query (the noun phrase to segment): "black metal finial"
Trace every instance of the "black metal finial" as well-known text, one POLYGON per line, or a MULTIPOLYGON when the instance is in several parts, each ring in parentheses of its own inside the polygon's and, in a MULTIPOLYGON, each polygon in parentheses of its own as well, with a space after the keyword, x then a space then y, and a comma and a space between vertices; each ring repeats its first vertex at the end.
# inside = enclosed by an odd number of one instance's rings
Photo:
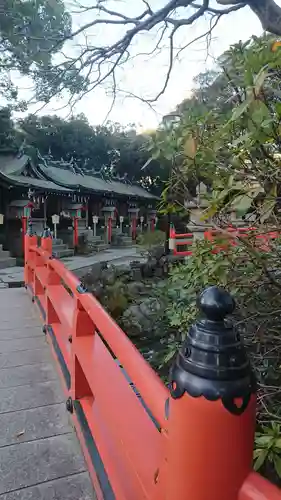
POLYGON ((176 398, 181 397, 185 391, 193 397, 203 396, 210 401, 221 399, 225 407, 234 414, 241 414, 247 406, 251 395, 255 390, 255 381, 246 352, 239 333, 231 326, 226 324, 224 320, 227 315, 233 313, 235 306, 234 300, 230 294, 221 288, 215 286, 207 288, 200 296, 198 304, 204 316, 192 326, 172 368, 170 376, 171 388, 171 397, 176 398), (243 404, 237 408, 234 401, 235 398, 243 398, 243 404))
POLYGON ((29 236, 33 236, 34 235, 32 226, 32 222, 30 218, 28 221, 27 232, 25 233, 29 236))
POLYGON ((211 321, 223 321, 227 315, 232 314, 235 308, 235 302, 232 296, 227 292, 223 289, 216 286, 212 286, 203 291, 199 298, 198 302, 198 306, 207 318, 211 321))
POLYGON ((42 238, 46 238, 51 237, 51 233, 49 228, 47 227, 45 227, 42 234, 42 238))

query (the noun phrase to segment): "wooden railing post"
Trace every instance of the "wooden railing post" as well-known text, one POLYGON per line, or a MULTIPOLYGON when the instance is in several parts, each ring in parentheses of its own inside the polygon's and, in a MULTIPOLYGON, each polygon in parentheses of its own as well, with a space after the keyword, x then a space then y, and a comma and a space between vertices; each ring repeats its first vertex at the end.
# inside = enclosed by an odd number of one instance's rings
POLYGON ((212 230, 211 229, 207 229, 204 233, 204 239, 212 242, 213 240, 212 230))
MULTIPOLYGON (((94 326, 87 312, 83 307, 79 298, 75 298, 75 309, 73 325, 72 342, 72 373, 71 396, 74 401, 82 398, 91 396, 91 391, 83 373, 82 369, 76 356, 76 347, 79 342, 79 337, 84 336, 95 335, 94 326)), ((87 290, 81 282, 81 285, 77 287, 77 293, 82 294, 87 293, 87 290)))
POLYGON ((176 248, 176 241, 175 230, 173 224, 170 225, 169 234, 169 250, 174 252, 172 253, 175 254, 176 248))
POLYGON ((42 235, 41 242, 41 248, 46 251, 51 255, 52 255, 52 238, 51 233, 49 228, 45 228, 42 235))
POLYGON ((254 439, 256 401, 254 377, 239 335, 232 327, 226 325, 223 319, 234 311, 234 301, 226 291, 217 287, 210 287, 203 292, 200 298, 200 308, 204 318, 192 326, 172 368, 170 378, 170 389, 171 393, 167 415, 168 419, 167 464, 166 484, 164 489, 167 500, 237 500, 241 488, 252 469, 252 459, 254 439))
POLYGON ((30 247, 36 245, 37 243, 37 239, 36 235, 33 234, 32 225, 31 221, 28 222, 26 235, 25 233, 24 238, 24 278, 25 286, 26 286, 30 285, 33 281, 33 275, 31 265, 32 261, 36 258, 34 253, 30 252, 30 247))

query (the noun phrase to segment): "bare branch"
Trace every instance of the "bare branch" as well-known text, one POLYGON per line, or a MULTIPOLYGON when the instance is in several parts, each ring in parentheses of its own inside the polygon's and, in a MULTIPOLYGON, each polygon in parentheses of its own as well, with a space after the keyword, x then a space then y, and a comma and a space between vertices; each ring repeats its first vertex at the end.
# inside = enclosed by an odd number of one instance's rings
MULTIPOLYGON (((246 2, 239 2, 236 4, 231 6, 231 7, 224 9, 217 9, 212 7, 208 7, 208 8, 206 11, 206 12, 218 15, 223 15, 228 14, 235 11, 239 10, 247 5, 246 2)), ((199 5, 195 3, 190 4, 195 8, 200 8, 200 5, 199 5)), ((230 2, 233 3, 235 2, 230 2)))
MULTIPOLYGON (((119 87, 119 70, 129 61, 141 56, 155 56, 167 48, 167 69, 163 84, 154 97, 147 99, 140 97, 150 104, 156 101, 166 91, 174 65, 174 62, 182 52, 202 38, 207 36, 207 48, 211 36, 218 23, 223 17, 241 9, 248 5, 260 18, 264 27, 275 29, 275 33, 281 33, 281 8, 272 0, 216 0, 223 7, 215 6, 208 0, 164 0, 160 8, 153 10, 148 0, 138 0, 141 8, 134 17, 123 8, 123 3, 113 1, 109 3, 99 0, 93 0, 91 5, 87 6, 77 0, 71 0, 76 12, 87 14, 87 21, 62 39, 53 41, 52 51, 66 42, 70 43, 75 55, 67 49, 60 53, 61 57, 58 62, 50 72, 50 81, 55 95, 61 92, 67 80, 73 79, 73 71, 81 83, 77 86, 77 91, 71 90, 71 101, 76 102, 82 97, 107 81, 112 82, 114 96, 119 87), (209 29, 181 47, 177 47, 176 41, 176 35, 180 30, 192 25, 205 15, 210 24, 209 29), (134 42, 142 34, 148 32, 154 33, 158 29, 156 36, 158 40, 151 51, 134 53, 134 42), (108 44, 104 43, 100 45, 92 40, 100 40, 99 34, 102 28, 110 30, 113 26, 121 27, 121 32, 117 29, 116 39, 108 44), (274 27, 275 22, 279 23, 279 28, 274 27), (115 11, 113 4, 119 5, 115 11), (83 43, 80 41, 83 35, 83 43)), ((113 36, 116 31, 112 30, 113 36)))
MULTIPOLYGON (((134 39, 140 34, 162 25, 160 37, 153 50, 146 55, 151 55, 162 49, 161 45, 165 35, 168 35, 169 49, 168 66, 164 82, 156 96, 144 101, 154 103, 166 91, 173 67, 174 60, 184 48, 181 48, 175 55, 174 42, 175 33, 181 28, 189 26, 206 13, 212 15, 210 28, 202 37, 207 35, 214 29, 222 15, 241 8, 246 4, 241 3, 230 8, 213 10, 209 5, 209 0, 202 0, 202 4, 195 4, 190 0, 170 0, 160 9, 153 11, 147 0, 141 0, 145 7, 142 13, 134 17, 130 17, 123 12, 110 9, 103 5, 97 0, 94 6, 90 6, 91 12, 104 13, 107 17, 102 19, 96 17, 80 27, 69 35, 68 39, 74 40, 82 33, 86 33, 89 28, 97 26, 121 25, 129 27, 122 36, 109 46, 90 46, 78 56, 82 73, 86 70, 87 79, 98 70, 98 77, 88 86, 87 93, 89 89, 93 90, 97 85, 101 85, 109 77, 113 77, 113 73, 127 60, 141 55, 141 53, 127 58, 127 54, 134 39), (177 9, 182 9, 188 16, 177 17, 177 9), (194 12, 189 12, 190 8, 194 12)), ((192 41, 184 47, 190 46, 192 41)), ((113 78, 116 82, 116 74, 113 78)), ((199 40, 200 36, 193 41, 199 40)), ((75 64, 78 62, 76 57, 75 64)))
MULTIPOLYGON (((277 35, 281 36, 281 7, 273 0, 247 0, 247 4, 253 11, 257 15, 264 29, 265 30, 277 35)), ((217 0, 219 4, 224 5, 235 5, 239 4, 239 0, 217 0)))
POLYGON ((153 12, 148 2, 149 1, 143 0, 142 1, 146 7, 148 11, 149 14, 152 15, 153 15, 153 12))

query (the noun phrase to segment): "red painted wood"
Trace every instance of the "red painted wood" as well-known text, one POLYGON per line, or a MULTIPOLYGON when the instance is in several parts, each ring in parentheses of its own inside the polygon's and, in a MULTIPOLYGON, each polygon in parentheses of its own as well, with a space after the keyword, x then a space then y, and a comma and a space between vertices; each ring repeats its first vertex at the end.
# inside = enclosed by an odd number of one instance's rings
MULTIPOLYGON (((25 281, 46 314, 46 323, 52 327, 58 345, 71 376, 71 389, 64 388, 65 392, 80 402, 113 490, 117 500, 281 500, 280 490, 251 471, 254 428, 254 398, 245 412, 239 417, 229 414, 220 402, 211 402, 201 398, 193 398, 187 395, 175 400, 169 397, 169 391, 121 329, 91 294, 81 292, 79 280, 59 261, 51 258, 51 242, 41 248, 36 247, 36 237, 25 235, 25 281), (161 427, 157 429, 132 388, 115 358, 119 361, 161 427), (165 415, 165 406, 169 398, 169 419, 165 415), (72 334, 72 344, 68 339, 72 334)), ((73 417, 97 495, 98 500, 103 500, 97 477, 75 412, 73 417)), ((258 239, 264 245, 269 245, 271 239, 278 236, 275 231, 258 239)), ((211 241, 215 234, 209 232, 205 237, 211 241)), ((176 238, 173 229, 169 235, 176 238)))

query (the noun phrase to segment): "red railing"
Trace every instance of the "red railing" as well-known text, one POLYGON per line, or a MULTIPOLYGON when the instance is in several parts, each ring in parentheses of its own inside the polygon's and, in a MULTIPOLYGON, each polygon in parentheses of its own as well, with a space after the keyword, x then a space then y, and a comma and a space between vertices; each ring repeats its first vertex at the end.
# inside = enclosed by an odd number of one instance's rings
MULTIPOLYGON (((214 243, 215 247, 212 251, 213 253, 217 253, 221 251, 226 251, 231 246, 238 246, 238 240, 232 237, 235 233, 239 238, 254 236, 259 249, 265 252, 270 252, 271 248, 270 241, 279 237, 278 231, 273 231, 263 234, 255 233, 258 229, 254 227, 241 228, 229 227, 223 232, 217 230, 209 229, 204 232, 204 239, 214 243)), ((192 250, 187 250, 179 251, 177 246, 192 246, 193 242, 193 233, 184 233, 180 234, 175 232, 175 230, 172 226, 170 229, 170 242, 169 247, 173 252, 174 255, 184 256, 188 256, 192 255, 192 250), (182 241, 178 241, 179 238, 182 241)))
POLYGON ((176 233, 174 228, 172 225, 170 228, 170 237, 169 248, 173 251, 173 255, 187 256, 192 255, 192 251, 190 250, 178 250, 179 245, 180 246, 186 246, 184 247, 192 246, 193 242, 193 234, 191 233, 176 233))
POLYGON ((52 240, 46 231, 40 247, 36 247, 36 237, 30 234, 25 235, 25 284, 41 312, 44 328, 60 367, 67 397, 67 408, 71 411, 86 458, 98 499, 115 500, 281 500, 281 494, 279 490, 251 470, 254 431, 255 399, 254 394, 247 409, 239 416, 234 416, 227 412, 221 401, 211 401, 202 397, 193 397, 186 393, 180 398, 173 397, 158 376, 144 359, 125 334, 91 294, 86 291, 78 279, 59 261, 52 257, 52 240))

